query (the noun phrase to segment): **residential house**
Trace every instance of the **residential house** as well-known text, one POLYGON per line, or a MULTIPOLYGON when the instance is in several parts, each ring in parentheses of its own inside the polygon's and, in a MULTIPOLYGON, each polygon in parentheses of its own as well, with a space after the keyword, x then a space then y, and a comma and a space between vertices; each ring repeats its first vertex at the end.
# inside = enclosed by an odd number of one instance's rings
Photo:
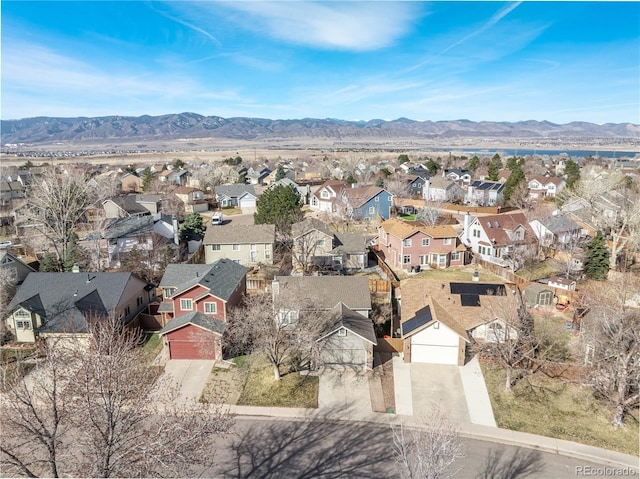
POLYGON ((183 169, 180 170, 168 169, 158 174, 158 177, 160 181, 165 183, 179 185, 186 185, 190 174, 187 170, 183 169))
POLYGON ((264 184, 264 180, 268 177, 271 172, 269 168, 265 167, 259 168, 255 168, 250 167, 247 171, 246 176, 246 180, 249 184, 254 185, 260 185, 264 184))
POLYGON ((393 195, 384 189, 374 186, 347 188, 342 190, 341 194, 336 204, 337 212, 347 219, 360 220, 374 220, 378 218, 387 219, 391 216, 391 209, 393 205, 393 195))
POLYGON ((517 332, 499 314, 512 308, 512 299, 508 295, 515 291, 515 286, 511 287, 501 283, 457 282, 423 279, 409 279, 401 281, 400 289, 399 308, 401 318, 400 333, 403 340, 403 357, 405 362, 443 364, 464 366, 467 347, 473 342, 495 342, 517 338, 517 332))
MULTIPOLYGON (((265 185, 272 185, 277 182, 276 178, 278 171, 277 167, 267 175, 262 182, 265 185)), ((287 166, 283 166, 284 173, 284 177, 280 179, 288 179, 293 181, 295 178, 295 171, 287 166)))
POLYGON ((18 285, 22 283, 29 273, 37 271, 36 270, 24 262, 23 262, 21 258, 10 250, 11 249, 0 249, 0 270, 3 276, 8 281, 2 287, 6 287, 18 285))
POLYGON ((503 200, 504 183, 495 181, 475 180, 468 186, 465 203, 482 206, 494 206, 500 204, 503 200))
POLYGON ((120 182, 120 188, 122 192, 129 193, 142 193, 143 189, 143 179, 135 174, 127 173, 121 177, 120 182))
POLYGON ((309 203, 310 191, 310 185, 299 185, 288 177, 286 177, 281 179, 270 184, 268 188, 279 186, 291 186, 297 190, 300 195, 300 201, 303 205, 309 203))
POLYGON ((360 369, 372 368, 373 362, 373 347, 376 343, 374 326, 369 316, 372 307, 368 279, 364 277, 326 276, 277 276, 272 283, 272 293, 274 297, 274 303, 278 304, 278 298, 282 295, 290 305, 275 312, 278 321, 294 325, 300 315, 308 311, 320 312, 328 315, 328 327, 326 332, 316 340, 322 344, 321 355, 321 362, 324 366, 334 368, 346 367, 360 369))
POLYGON ((459 183, 469 184, 471 182, 472 174, 471 170, 465 169, 452 168, 448 168, 443 170, 443 175, 452 181, 459 183))
POLYGON ((572 278, 555 275, 549 278, 547 284, 550 288, 554 288, 563 290, 568 291, 575 291, 577 282, 572 278))
POLYGON ((378 236, 376 241, 377 249, 383 253, 387 262, 392 266, 412 271, 418 271, 422 268, 446 268, 450 266, 460 266, 464 265, 466 249, 459 239, 455 229, 451 225, 433 226, 427 226, 418 221, 404 221, 397 218, 391 218, 382 223, 378 229, 378 236))
POLYGON ((464 244, 470 248, 473 253, 482 259, 501 266, 507 266, 515 270, 520 268, 526 259, 537 257, 538 243, 537 237, 523 213, 514 213, 494 215, 472 218, 468 212, 464 220, 464 228, 461 238, 464 244))
POLYGON ((11 205, 13 200, 21 199, 25 197, 25 189, 23 185, 19 182, 15 181, 0 181, 0 204, 5 205, 11 205))
POLYGON ((273 264, 273 256, 275 240, 275 225, 226 225, 208 226, 203 241, 203 245, 205 256, 205 263, 210 264, 222 258, 227 258, 244 265, 273 264))
POLYGON ((563 178, 557 177, 550 177, 539 175, 531 175, 527 177, 527 185, 529 189, 529 196, 536 198, 544 198, 548 197, 553 198, 564 188, 566 182, 563 178))
POLYGON ((311 195, 310 204, 310 208, 315 211, 319 211, 333 213, 337 211, 336 203, 339 199, 343 191, 349 187, 345 182, 338 180, 327 180, 311 195))
POLYGON ((107 220, 101 236, 107 241, 109 267, 116 268, 120 267, 120 256, 135 249, 150 250, 162 247, 157 237, 165 238, 161 243, 167 246, 178 244, 179 225, 176 218, 159 213, 154 215, 136 216, 120 218, 114 218, 107 220))
POLYGON ((221 259, 212 264, 172 264, 167 267, 160 284, 163 294, 163 300, 158 309, 165 325, 159 333, 165 338, 164 343, 171 359, 222 359, 221 337, 226 328, 230 311, 240 303, 246 291, 246 277, 247 269, 233 261, 225 259, 221 259))
POLYGON ((257 207, 257 197, 253 185, 237 184, 232 184, 230 185, 224 185, 216 186, 215 189, 216 200, 220 207, 238 207, 245 211, 249 212, 257 207))
POLYGON ((208 211, 209 207, 209 203, 204 197, 204 193, 201 189, 184 186, 180 186, 172 191, 184 205, 185 213, 196 213, 208 211))
POLYGON ((69 338, 76 339, 87 333, 87 321, 95 319, 105 318, 111 314, 115 314, 125 326, 134 325, 134 321, 138 314, 146 310, 148 305, 155 300, 155 287, 130 273, 93 272, 85 273, 38 273, 29 273, 6 309, 5 323, 19 342, 33 342, 38 338, 69 338))
POLYGON ((142 215, 151 215, 159 213, 161 209, 162 195, 146 194, 129 194, 127 195, 113 197, 103 201, 102 205, 107 219, 112 218, 118 218, 142 215))
POLYGON ((314 218, 307 218, 292 226, 293 243, 292 248, 292 261, 294 269, 298 271, 322 270, 349 271, 363 269, 368 265, 368 245, 370 238, 359 233, 333 233, 326 224, 314 218))
POLYGON ((460 200, 464 197, 464 189, 448 178, 441 176, 434 176, 426 180, 423 192, 423 198, 427 201, 454 202, 460 200))
POLYGON ((553 246, 562 247, 571 244, 575 244, 580 240, 582 231, 581 226, 567 216, 562 214, 558 214, 539 219, 532 220, 530 224, 539 241, 541 246, 549 247, 553 246))
POLYGON ((423 192, 425 187, 426 181, 425 179, 419 176, 415 175, 410 175, 406 178, 407 184, 407 192, 410 197, 416 197, 423 198, 423 192))

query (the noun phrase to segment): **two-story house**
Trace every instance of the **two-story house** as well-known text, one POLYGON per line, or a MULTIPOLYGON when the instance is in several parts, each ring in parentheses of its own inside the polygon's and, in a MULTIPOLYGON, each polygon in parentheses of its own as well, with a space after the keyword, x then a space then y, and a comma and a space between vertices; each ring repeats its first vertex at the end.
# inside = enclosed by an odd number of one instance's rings
POLYGON ((566 182, 563 178, 557 177, 550 177, 539 175, 532 175, 527 177, 527 185, 529 189, 529 195, 536 198, 555 197, 565 186, 566 182))
POLYGON ((127 195, 113 197, 103 201, 102 205, 105 212, 105 218, 118 218, 142 215, 151 215, 159 213, 161 209, 162 195, 148 194, 129 194, 127 195))
POLYGON ((184 207, 185 213, 196 213, 208 211, 209 207, 208 201, 204 197, 204 193, 201 189, 184 186, 180 186, 173 191, 177 198, 183 203, 184 207))
POLYGON ((450 266, 459 266, 464 265, 466 247, 460 242, 455 230, 451 225, 433 226, 427 226, 417 221, 404 221, 396 218, 392 218, 382 223, 378 231, 377 246, 378 250, 384 253, 385 260, 393 266, 413 271, 428 267, 437 268, 446 268, 450 266))
POLYGON ((275 239, 275 225, 208 225, 203 242, 206 263, 210 264, 223 257, 244 265, 273 264, 273 258, 275 239))
POLYGON ((427 201, 431 201, 450 202, 459 200, 464 197, 464 189, 448 178, 443 176, 433 176, 426 180, 423 191, 423 198, 427 201))
POLYGON ((121 319, 123 325, 130 325, 139 314, 147 309, 149 303, 155 301, 155 286, 144 281, 131 273, 99 272, 79 273, 42 273, 36 272, 28 275, 7 307, 5 323, 14 334, 18 342, 35 342, 37 338, 78 338, 87 333, 87 321, 105 318, 112 314, 121 319))
POLYGON ((471 181, 472 174, 471 170, 466 169, 452 168, 447 168, 443 170, 443 176, 444 176, 455 182, 461 182, 468 185, 471 181))
POLYGON ((530 224, 539 241, 541 246, 549 247, 555 245, 559 247, 573 243, 574 244, 580 239, 582 230, 581 226, 568 217, 562 214, 556 214, 545 218, 532 220, 530 224))
POLYGON ((468 187, 465 199, 466 203, 470 204, 474 204, 482 206, 494 206, 502 203, 503 197, 504 183, 497 181, 474 180, 468 187))
POLYGON ((349 187, 345 182, 338 180, 328 180, 320 186, 311 196, 309 205, 312 210, 332 213, 337 211, 336 204, 343 190, 349 187))
POLYGON ((391 211, 393 204, 393 195, 384 189, 374 186, 365 186, 367 187, 345 188, 342 192, 336 204, 337 212, 347 219, 362 220, 374 220, 379 217, 387 220, 391 215, 391 211))
POLYGON ((470 247, 474 255, 478 255, 482 259, 501 266, 509 267, 515 270, 521 267, 526 259, 536 257, 538 248, 538 240, 528 221, 523 213, 513 213, 476 217, 472 218, 470 214, 466 213, 464 223, 464 228, 461 238, 464 244, 470 247))

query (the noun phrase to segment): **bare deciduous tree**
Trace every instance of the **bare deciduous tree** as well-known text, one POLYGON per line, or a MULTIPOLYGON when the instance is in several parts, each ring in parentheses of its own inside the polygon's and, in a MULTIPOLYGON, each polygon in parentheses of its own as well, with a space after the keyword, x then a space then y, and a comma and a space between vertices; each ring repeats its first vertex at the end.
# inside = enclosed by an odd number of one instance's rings
POLYGON ((437 225, 438 221, 441 216, 442 200, 436 200, 434 201, 425 201, 426 205, 418 210, 418 212, 416 215, 416 221, 421 221, 427 226, 433 226, 437 225))
POLYGON ((307 303, 306 296, 300 292, 298 295, 290 291, 285 295, 273 295, 266 293, 245 297, 243 307, 235 309, 232 313, 229 328, 227 332, 227 340, 231 348, 262 355, 267 358, 273 367, 275 380, 281 380, 281 365, 294 360, 298 363, 317 363, 319 356, 319 346, 316 341, 327 326, 329 316, 322 312, 313 310, 307 303))
POLYGON ((435 405, 430 416, 424 418, 415 426, 406 426, 403 421, 396 425, 391 425, 394 454, 395 458, 401 469, 403 478, 412 479, 437 479, 441 477, 450 477, 456 474, 461 468, 454 464, 465 455, 464 448, 459 436, 458 428, 443 412, 439 406, 435 405))
POLYGON ((3 417, 7 419, 2 430, 2 462, 11 466, 16 473, 35 476, 144 477, 186 477, 197 468, 209 466, 214 459, 213 436, 226 434, 232 424, 230 417, 217 406, 209 407, 180 399, 176 388, 169 379, 159 378, 159 371, 149 368, 142 360, 137 345, 139 337, 133 330, 123 330, 120 322, 113 314, 106 318, 90 320, 85 344, 66 342, 69 347, 51 346, 34 372, 22 379, 2 397, 3 417))

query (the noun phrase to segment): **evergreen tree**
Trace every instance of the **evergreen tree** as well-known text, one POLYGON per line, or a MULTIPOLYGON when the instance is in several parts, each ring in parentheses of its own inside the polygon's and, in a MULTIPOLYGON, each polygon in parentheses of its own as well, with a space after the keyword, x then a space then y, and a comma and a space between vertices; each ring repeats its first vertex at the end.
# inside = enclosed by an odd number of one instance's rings
POLYGON ((409 162, 409 158, 407 154, 400 154, 398 157, 398 164, 401 165, 407 162, 409 162))
POLYGON ((175 171, 179 171, 183 169, 185 165, 184 161, 180 159, 176 159, 173 164, 173 168, 175 171))
POLYGON ((479 166, 480 160, 475 154, 468 162, 466 165, 466 168, 474 172, 476 171, 479 166))
POLYGON ((255 224, 274 224, 279 231, 287 233, 291 225, 302 218, 301 203, 301 198, 299 192, 291 185, 279 185, 267 189, 261 196, 257 205, 257 210, 254 216, 255 224))
POLYGON ((441 164, 436 161, 429 159, 426 163, 425 165, 430 175, 431 176, 435 176, 441 168, 441 164))
POLYGON ((526 182, 525 176, 520 166, 516 165, 512 171, 512 172, 506 181, 503 191, 503 197, 506 204, 509 204, 510 199, 512 194, 520 184, 526 182))
POLYGON ((382 177, 378 177, 375 182, 375 186, 377 187, 384 188, 384 180, 382 177))
POLYGON ((500 156, 496 153, 491 159, 488 165, 486 180, 491 181, 499 181, 499 171, 502 167, 502 162, 500 156))
POLYGON ((596 235, 585 247, 586 258, 584 262, 584 273, 588 278, 600 281, 605 280, 610 267, 610 253, 602 233, 599 231, 596 235))
POLYGON ((286 177, 286 173, 282 165, 278 165, 275 175, 275 180, 278 181, 286 177))
POLYGON ((151 185, 152 178, 152 174, 150 168, 148 167, 143 170, 142 175, 142 188, 144 192, 148 192, 151 185))
POLYGON ((203 238, 206 230, 203 220, 199 213, 194 212, 186 216, 186 217, 180 230, 180 238, 185 241, 200 240, 203 238))
POLYGON ((568 160, 565 166, 564 173, 566 177, 566 184, 567 188, 572 189, 580 178, 580 167, 577 163, 572 160, 568 160))

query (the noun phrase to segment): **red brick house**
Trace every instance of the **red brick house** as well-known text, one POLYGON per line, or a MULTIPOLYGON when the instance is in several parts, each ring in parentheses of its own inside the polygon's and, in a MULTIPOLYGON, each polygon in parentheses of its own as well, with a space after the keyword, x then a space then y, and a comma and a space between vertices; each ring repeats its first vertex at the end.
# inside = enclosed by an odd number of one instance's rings
POLYGON ((432 268, 446 268, 450 266, 464 266, 465 248, 460 241, 454 228, 450 225, 426 226, 422 222, 410 221, 405 221, 395 218, 391 218, 380 225, 378 232, 377 244, 378 250, 384 253, 387 263, 393 266, 409 270, 414 270, 428 266, 432 268))
POLYGON ((220 339, 225 330, 229 311, 240 302, 246 291, 246 268, 235 262, 227 259, 221 259, 212 264, 174 264, 168 266, 159 286, 163 291, 163 300, 158 309, 166 325, 160 332, 164 339, 164 344, 169 350, 171 359, 220 359, 222 355, 221 343, 220 339))

